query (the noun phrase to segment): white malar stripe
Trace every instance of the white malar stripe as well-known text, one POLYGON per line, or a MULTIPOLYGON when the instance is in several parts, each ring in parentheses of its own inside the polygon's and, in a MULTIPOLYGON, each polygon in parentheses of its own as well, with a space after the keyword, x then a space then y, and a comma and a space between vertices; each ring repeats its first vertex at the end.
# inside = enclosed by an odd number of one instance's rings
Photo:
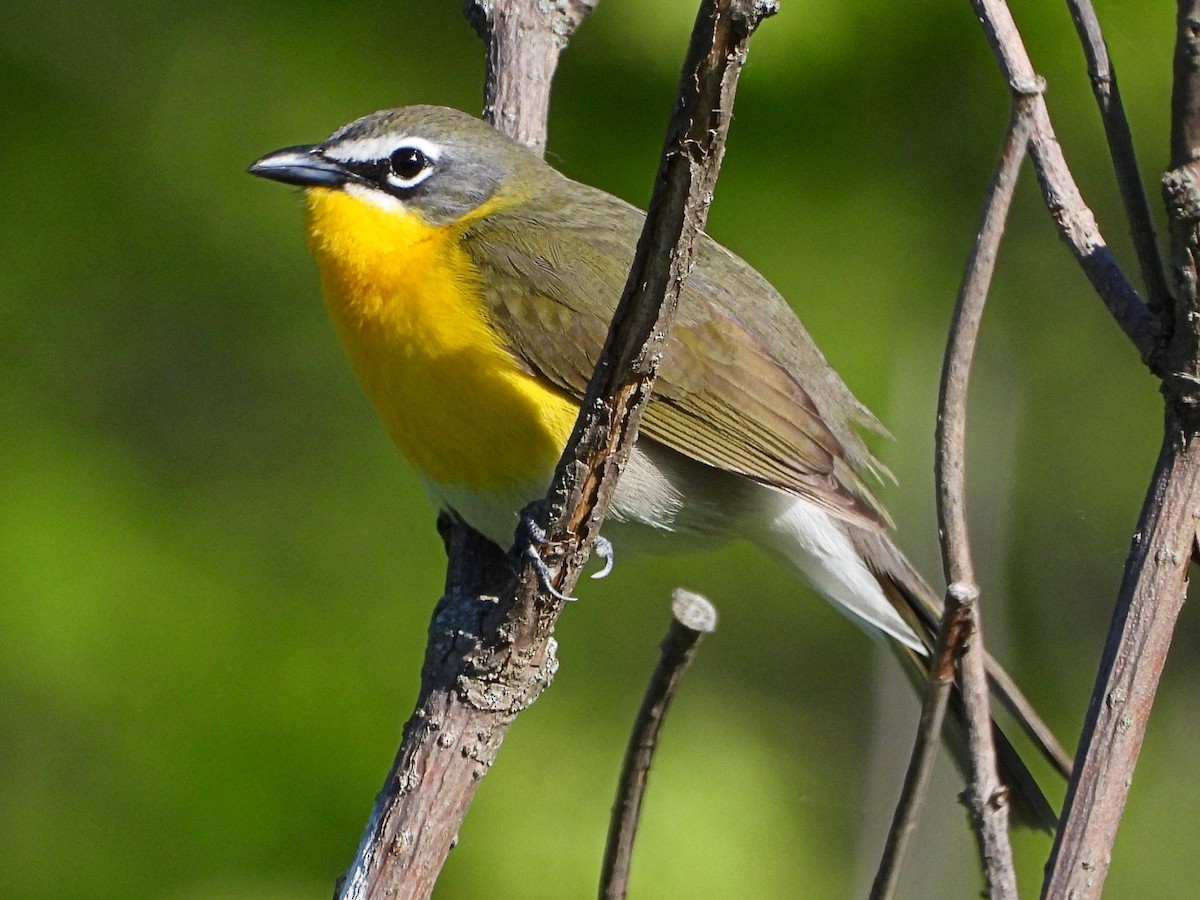
POLYGON ((406 204, 400 199, 378 188, 354 182, 347 182, 342 189, 346 194, 371 203, 386 211, 393 212, 401 212, 407 209, 406 204))

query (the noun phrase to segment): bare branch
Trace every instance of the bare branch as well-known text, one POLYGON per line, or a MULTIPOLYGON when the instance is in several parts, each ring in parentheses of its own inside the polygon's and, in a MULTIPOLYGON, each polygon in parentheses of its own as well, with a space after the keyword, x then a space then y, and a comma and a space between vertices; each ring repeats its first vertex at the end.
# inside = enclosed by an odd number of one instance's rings
POLYGON ((1119 91, 1116 74, 1110 60, 1099 22, 1090 0, 1067 0, 1087 61, 1089 77, 1101 114, 1118 183, 1148 299, 1149 310, 1159 319, 1168 307, 1169 296, 1164 267, 1147 197, 1137 163, 1132 137, 1119 91))
POLYGON ((648 777, 662 726, 675 693, 705 634, 715 631, 717 617, 715 608, 705 597, 682 589, 675 589, 672 607, 673 618, 668 632, 662 643, 660 660, 652 676, 630 736, 611 819, 601 876, 599 896, 603 900, 622 900, 626 897, 632 852, 648 777))
MULTIPOLYGON (((444 522, 450 559, 446 593, 435 612, 416 711, 406 725, 404 741, 377 801, 354 864, 339 887, 339 898, 427 898, 474 795, 514 717, 536 699, 557 668, 552 632, 563 603, 550 595, 530 560, 514 584, 499 550, 463 525, 444 522)), ((700 9, 652 202, 630 279, 550 495, 555 515, 542 554, 567 545, 570 550, 558 571, 557 588, 570 591, 586 558, 623 456, 634 439, 640 407, 649 397, 659 348, 691 258, 691 244, 704 220, 732 108, 733 94, 748 40, 760 20, 776 10, 768 0, 705 0, 700 9)), ((545 139, 527 121, 529 106, 495 109, 497 122, 512 124, 511 131, 545 139)), ((510 8, 537 17, 544 4, 514 0, 510 8)), ((535 20, 514 26, 517 40, 539 27, 535 20)), ((556 4, 559 14, 580 8, 575 4, 556 4)), ((520 55, 490 61, 509 67, 520 55)), ((492 18, 498 22, 501 0, 493 0, 492 18)), ((504 104, 507 94, 498 90, 493 101, 504 104)))
MULTIPOLYGON (((930 670, 929 685, 923 703, 912 754, 877 872, 869 896, 871 900, 889 900, 896 895, 902 870, 928 789, 938 752, 947 704, 954 681, 953 666, 933 665, 930 670)), ((940 633, 935 657, 941 661, 944 642, 940 633)))
POLYGON ((1029 136, 1031 98, 1025 94, 1014 103, 1005 141, 988 190, 981 219, 957 301, 944 363, 939 409, 936 459, 939 521, 945 571, 949 588, 913 753, 871 897, 893 897, 902 863, 929 782, 957 662, 961 669, 972 771, 968 792, 987 884, 992 897, 1016 897, 1016 890, 1004 789, 998 777, 988 697, 987 657, 979 627, 978 594, 970 552, 965 503, 965 447, 967 390, 972 360, 987 294, 1029 136))
POLYGON ((497 597, 511 579, 502 551, 477 533, 444 517, 439 522, 452 563, 447 572, 446 590, 431 619, 418 705, 405 727, 403 742, 377 799, 353 864, 339 884, 335 897, 350 900, 377 898, 428 898, 479 782, 492 763, 507 730, 517 713, 533 701, 555 670, 554 656, 531 661, 488 647, 483 637, 495 633, 499 616, 497 597))
MULTIPOLYGON (((761 20, 777 11, 776 0, 702 0, 644 229, 637 247, 631 271, 595 371, 583 399, 580 414, 547 496, 547 539, 541 548, 544 563, 553 573, 553 586, 562 593, 571 591, 587 559, 637 431, 643 407, 648 402, 680 291, 692 267, 694 240, 704 226, 724 148, 738 76, 746 57, 746 44, 761 20)), ((533 603, 539 577, 532 561, 521 572, 523 600, 545 618, 556 618, 561 602, 533 603)))
MULTIPOLYGON (((1054 132, 1044 100, 1039 94, 1031 102, 1030 154, 1033 160, 1045 202, 1063 238, 1113 316, 1140 353, 1142 359, 1153 366, 1158 344, 1159 326, 1141 298, 1122 272, 1099 230, 1094 215, 1084 202, 1063 155, 1054 132)), ((1002 0, 970 0, 1014 97, 1040 92, 1041 80, 1033 68, 1007 4, 1002 0)))
POLYGON ((499 130, 542 155, 546 142, 551 84, 559 57, 575 30, 594 8, 597 0, 466 0, 463 13, 487 47, 487 71, 484 90, 484 117, 499 130))
POLYGON ((1200 66, 1197 59, 1197 52, 1200 48, 1200 4, 1191 0, 1178 0, 1176 27, 1177 38, 1174 57, 1174 83, 1172 99, 1172 122, 1171 147, 1172 167, 1176 168, 1195 161, 1200 150, 1200 66))
POLYGON ((1171 144, 1171 171, 1163 178, 1163 194, 1170 217, 1173 285, 1175 303, 1165 376, 1168 399, 1176 398, 1183 421, 1190 421, 1190 414, 1197 409, 1196 387, 1200 374, 1200 324, 1200 274, 1198 268, 1200 237, 1197 224, 1200 220, 1200 0, 1178 0, 1173 73, 1171 144))
POLYGON ((976 580, 970 550, 966 512, 965 457, 966 407, 970 372, 986 299, 1031 126, 1030 116, 1032 101, 1039 95, 1035 93, 1020 96, 1014 104, 1004 146, 990 185, 984 211, 957 300, 943 369, 938 421, 936 466, 939 526, 942 536, 943 565, 948 583, 975 586, 976 580))
POLYGON ((1163 353, 1163 391, 1166 402, 1164 441, 1135 535, 1084 727, 1075 775, 1068 788, 1064 819, 1049 862, 1042 897, 1099 898, 1107 876, 1117 829, 1125 806, 1160 677, 1187 588, 1188 562, 1196 552, 1196 530, 1200 507, 1200 305, 1196 262, 1200 257, 1200 185, 1196 170, 1200 149, 1200 0, 1180 0, 1177 11, 1171 146, 1173 170, 1164 177, 1164 190, 1171 219, 1173 309, 1170 340, 1163 353))
POLYGON ((1183 440, 1177 422, 1171 423, 1132 546, 1117 606, 1086 719, 1074 777, 1069 786, 1061 825, 1047 868, 1048 875, 1041 894, 1045 898, 1097 898, 1101 896, 1120 819, 1122 815, 1155 693, 1187 587, 1187 563, 1195 545, 1196 511, 1200 506, 1200 443, 1183 440))
POLYGON ((994 697, 1022 726, 1026 734, 1033 742, 1045 760, 1065 779, 1071 778, 1072 760, 1058 739, 1011 677, 989 653, 987 663, 988 676, 994 697))

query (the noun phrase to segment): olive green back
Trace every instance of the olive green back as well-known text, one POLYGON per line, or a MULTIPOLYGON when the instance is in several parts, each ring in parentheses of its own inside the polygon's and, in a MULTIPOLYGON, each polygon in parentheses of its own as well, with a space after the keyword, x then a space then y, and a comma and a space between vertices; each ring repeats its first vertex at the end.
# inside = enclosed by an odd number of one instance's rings
MULTIPOLYGON (((740 474, 811 501, 842 518, 877 529, 887 517, 864 482, 863 473, 882 474, 854 426, 880 427, 827 363, 785 300, 750 266, 702 234, 695 269, 684 289, 653 397, 641 424, 641 434, 704 463, 740 474)), ((516 162, 517 184, 538 186, 534 195, 477 223, 466 235, 466 247, 483 273, 487 306, 515 355, 555 385, 577 398, 584 392, 627 277, 645 214, 611 195, 570 180, 531 155, 516 162)))

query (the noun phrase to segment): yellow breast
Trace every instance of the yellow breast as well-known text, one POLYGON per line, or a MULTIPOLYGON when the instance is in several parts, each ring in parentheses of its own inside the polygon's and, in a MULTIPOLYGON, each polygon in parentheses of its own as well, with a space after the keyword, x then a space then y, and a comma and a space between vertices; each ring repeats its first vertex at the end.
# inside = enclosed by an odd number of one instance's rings
POLYGON ((479 273, 460 244, 463 226, 432 227, 404 208, 386 209, 342 191, 317 188, 307 191, 309 245, 318 263, 327 306, 356 372, 396 445, 415 467, 436 483, 473 490, 494 491, 547 480, 573 425, 578 406, 522 369, 491 327, 483 300, 479 273))

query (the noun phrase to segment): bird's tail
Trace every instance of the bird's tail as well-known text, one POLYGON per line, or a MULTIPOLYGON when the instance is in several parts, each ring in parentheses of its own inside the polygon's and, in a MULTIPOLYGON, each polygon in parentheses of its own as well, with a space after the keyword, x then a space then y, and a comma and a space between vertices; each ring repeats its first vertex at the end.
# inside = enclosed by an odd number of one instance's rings
MULTIPOLYGON (((888 598, 926 645, 929 652, 923 655, 896 641, 887 642, 916 689, 923 693, 926 688, 941 608, 941 604, 934 593, 885 534, 862 532, 852 536, 888 598)), ((1057 823, 1057 815, 1023 760, 1000 727, 992 722, 999 777, 1008 789, 1014 824, 1052 831, 1057 823)), ((1049 728, 1000 664, 988 654, 986 662, 990 687, 995 698, 1050 764, 1066 779, 1070 774, 1072 762, 1049 728)), ((958 767, 965 775, 968 769, 965 712, 962 696, 956 685, 952 692, 944 737, 958 767)))
MULTIPOLYGON (((941 611, 941 602, 884 531, 870 529, 836 518, 807 501, 787 496, 772 510, 773 514, 748 533, 750 539, 804 576, 841 611, 889 644, 919 693, 925 692, 941 611)), ((1058 818, 1019 755, 999 728, 994 729, 1000 777, 1009 790, 1014 823, 1052 829, 1058 818)), ((986 664, 993 694, 1056 770, 1069 777, 1071 762, 1033 707, 999 664, 989 656, 986 664)), ((963 700, 956 687, 952 694, 944 737, 960 769, 966 772, 968 760, 963 700)))

